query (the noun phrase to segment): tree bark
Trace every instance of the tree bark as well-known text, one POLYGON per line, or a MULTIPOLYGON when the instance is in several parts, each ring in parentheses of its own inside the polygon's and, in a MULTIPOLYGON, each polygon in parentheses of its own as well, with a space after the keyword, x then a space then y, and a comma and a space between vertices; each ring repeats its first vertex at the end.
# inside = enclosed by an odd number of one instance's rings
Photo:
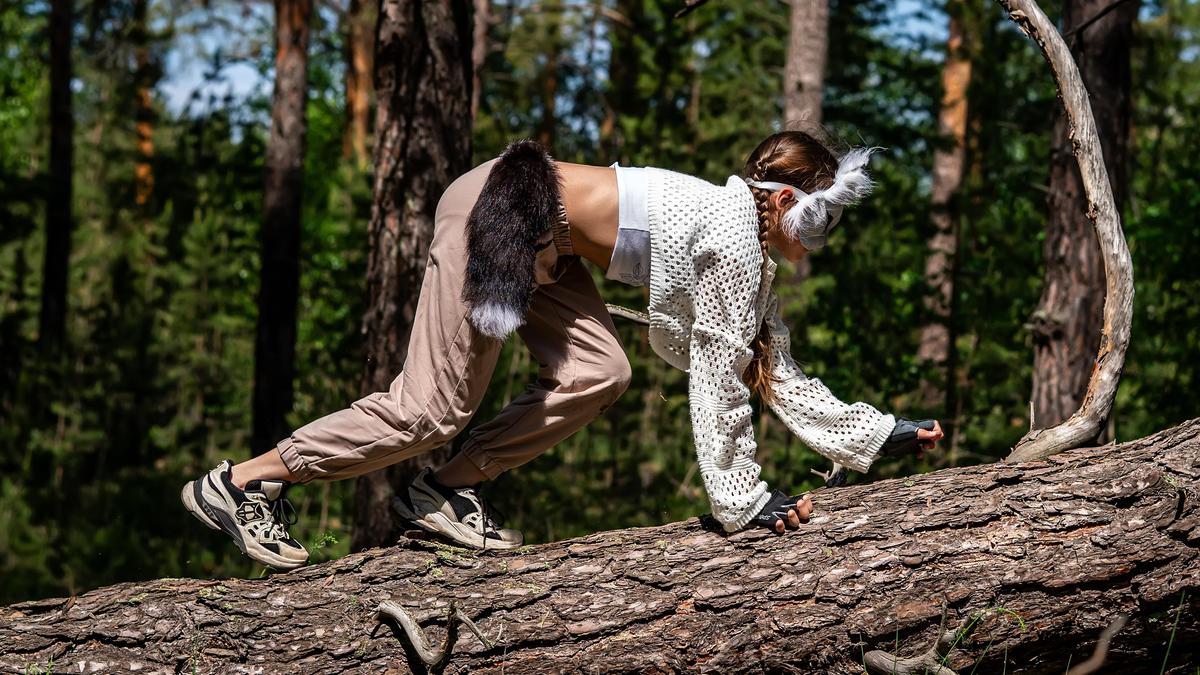
POLYGON ((663 526, 613 531, 509 552, 478 553, 406 539, 398 548, 375 549, 266 579, 205 581, 174 579, 106 587, 72 599, 28 602, 0 609, 0 671, 17 673, 52 661, 64 670, 127 671, 139 664, 144 672, 382 672, 390 667, 420 671, 390 631, 372 638, 379 603, 392 600, 421 624, 430 643, 441 646, 448 606, 454 601, 492 646, 464 630, 451 650, 449 672, 674 671, 678 670, 861 673, 865 651, 920 653, 945 629, 974 628, 950 652, 946 665, 961 672, 1061 673, 1090 655, 1102 631, 1122 614, 1130 623, 1113 638, 1108 657, 1109 672, 1157 670, 1172 639, 1167 672, 1182 672, 1200 653, 1200 423, 1198 419, 1150 437, 1118 446, 1073 450, 1034 464, 977 466, 814 493, 815 515, 801 530, 780 537, 759 529, 725 536, 707 517, 663 526))
POLYGON ((276 33, 275 78, 272 105, 272 124, 266 150, 263 224, 260 237, 261 262, 253 401, 253 428, 251 446, 255 454, 266 452, 288 433, 285 416, 292 408, 300 270, 301 204, 306 128, 307 68, 312 0, 275 0, 276 33))
MULTIPOLYGON (((958 233, 958 216, 955 203, 964 172, 968 115, 968 95, 972 66, 964 40, 964 13, 968 10, 966 1, 957 0, 947 5, 949 18, 947 46, 941 77, 943 91, 938 120, 939 132, 945 144, 934 152, 931 198, 931 222, 933 230, 925 266, 925 280, 930 292, 925 301, 932 320, 922 328, 917 356, 931 368, 936 377, 923 380, 919 392, 922 405, 940 408, 945 416, 952 414, 956 392, 954 331, 952 315, 958 233)), ((952 445, 953 422, 943 425, 948 436, 946 445, 952 445)))
POLYGON ((65 340, 71 234, 73 229, 73 142, 74 124, 71 87, 72 73, 72 42, 74 11, 72 0, 51 0, 49 13, 50 67, 49 118, 50 125, 49 180, 46 208, 46 233, 39 326, 39 344, 48 354, 56 354, 65 340))
MULTIPOLYGON (((790 17, 784 77, 784 125, 799 128, 820 126, 823 119, 823 92, 828 49, 829 0, 790 0, 790 17)), ((811 259, 806 255, 794 264, 793 283, 801 283, 812 275, 811 259)))
POLYGON ((482 94, 482 86, 481 77, 489 52, 489 36, 491 20, 491 0, 474 0, 474 14, 472 52, 473 74, 472 81, 471 116, 472 122, 477 118, 480 106, 482 94))
POLYGON ((558 121, 556 99, 559 74, 559 61, 560 37, 563 14, 563 8, 559 0, 547 0, 543 19, 547 25, 547 33, 549 38, 545 55, 545 64, 541 78, 541 115, 536 135, 538 142, 553 154, 556 131, 558 121))
POLYGON ((134 44, 135 72, 135 144, 136 150, 135 173, 135 204, 141 216, 146 216, 151 205, 154 187, 153 159, 154 155, 153 130, 154 126, 153 91, 157 77, 157 66, 152 62, 147 14, 149 0, 135 0, 133 4, 133 28, 131 40, 134 44))
POLYGON ((785 123, 803 121, 818 125, 822 122, 823 85, 827 60, 829 9, 828 0, 790 0, 791 5, 784 82, 785 123))
MULTIPOLYGON (((1105 279, 1102 255, 1087 214, 1089 205, 1072 149, 1075 141, 1067 116, 1060 112, 1055 121, 1051 151, 1051 170, 1047 230, 1043 248, 1045 277, 1042 295, 1031 321, 1034 341, 1033 412, 1032 428, 1039 429, 1059 425, 1077 410, 1085 396, 1102 335, 1105 279)), ((1141 2, 1126 2, 1071 37, 1071 52, 1087 90, 1118 215, 1127 190, 1128 143, 1131 113, 1130 52, 1133 26, 1141 2)), ((1064 3, 1063 30, 1068 33, 1110 6, 1114 0, 1069 0, 1064 3)))
MULTIPOLYGON (((369 238, 368 307, 364 320, 368 358, 363 387, 366 392, 383 391, 402 370, 433 230, 436 203, 451 181, 471 168, 472 0, 441 2, 421 0, 384 0, 380 19, 376 58, 377 107, 374 194, 369 238)), ((389 505, 392 484, 404 484, 419 468, 445 461, 447 451, 440 450, 357 479, 353 547, 359 549, 396 540, 389 505)))
POLYGON ((346 126, 343 137, 343 157, 360 167, 366 167, 370 158, 367 147, 373 72, 374 45, 378 0, 351 0, 346 15, 345 95, 346 99, 346 126))

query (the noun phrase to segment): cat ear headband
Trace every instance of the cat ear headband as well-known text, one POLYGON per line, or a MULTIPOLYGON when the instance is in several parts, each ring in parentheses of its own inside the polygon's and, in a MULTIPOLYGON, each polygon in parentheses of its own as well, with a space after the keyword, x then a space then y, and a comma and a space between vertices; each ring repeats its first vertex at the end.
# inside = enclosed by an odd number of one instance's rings
POLYGON ((781 220, 785 233, 796 239, 809 250, 815 250, 825 246, 828 235, 840 220, 844 206, 853 204, 869 194, 875 185, 865 169, 872 153, 881 148, 854 148, 840 158, 835 175, 834 183, 827 188, 808 193, 794 186, 779 182, 746 180, 747 185, 775 192, 785 189, 792 190, 797 200, 781 220))

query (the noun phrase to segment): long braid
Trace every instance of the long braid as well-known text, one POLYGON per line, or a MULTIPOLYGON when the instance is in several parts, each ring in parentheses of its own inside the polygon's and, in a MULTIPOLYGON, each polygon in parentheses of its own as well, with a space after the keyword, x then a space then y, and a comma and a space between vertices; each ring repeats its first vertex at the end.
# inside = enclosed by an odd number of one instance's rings
MULTIPOLYGON (((773 356, 770 329, 765 316, 751 345, 753 356, 743 375, 743 381, 751 391, 757 394, 763 403, 770 404, 774 402, 773 377, 773 356)), ((769 256, 767 238, 771 225, 770 221, 769 192, 759 188, 750 187, 755 200, 759 225, 759 238, 764 264, 769 256)), ((755 162, 749 176, 750 180, 759 181, 765 179, 767 158, 761 155, 755 162)))

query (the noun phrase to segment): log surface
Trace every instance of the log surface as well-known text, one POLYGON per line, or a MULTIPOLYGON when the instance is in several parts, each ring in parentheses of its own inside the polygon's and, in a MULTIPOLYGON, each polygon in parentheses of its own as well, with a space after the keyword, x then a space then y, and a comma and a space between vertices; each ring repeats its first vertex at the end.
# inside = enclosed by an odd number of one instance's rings
POLYGON ((863 653, 878 649, 909 656, 929 649, 946 607, 948 628, 961 627, 980 611, 990 610, 967 639, 950 650, 949 666, 964 672, 1065 672, 1068 657, 1076 664, 1089 656, 1100 634, 1121 613, 1132 618, 1113 641, 1108 657, 1112 672, 1158 671, 1178 613, 1168 673, 1195 662, 1200 610, 1200 423, 1198 419, 1147 438, 1117 446, 1074 450, 1037 462, 972 467, 815 492, 816 513, 808 526, 782 537, 755 530, 725 536, 706 519, 610 532, 503 553, 478 554, 413 540, 259 580, 162 580, 105 587, 72 599, 27 602, 0 609, 0 672, 80 672, 313 673, 409 671, 405 645, 386 628, 372 636, 378 603, 390 599, 413 614, 432 645, 442 645, 447 608, 453 599, 493 645, 461 630, 445 672, 676 671, 680 670, 862 673, 863 653))

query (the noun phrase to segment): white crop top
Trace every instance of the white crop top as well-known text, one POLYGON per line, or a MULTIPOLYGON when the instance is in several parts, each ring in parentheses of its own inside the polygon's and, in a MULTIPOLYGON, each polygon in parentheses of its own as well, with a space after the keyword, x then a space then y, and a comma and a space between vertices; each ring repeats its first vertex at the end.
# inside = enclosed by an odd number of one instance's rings
POLYGON ((620 281, 635 286, 648 286, 650 277, 650 245, 649 222, 647 211, 647 183, 646 170, 641 167, 621 167, 615 163, 610 166, 616 170, 619 204, 618 231, 606 278, 620 281))

